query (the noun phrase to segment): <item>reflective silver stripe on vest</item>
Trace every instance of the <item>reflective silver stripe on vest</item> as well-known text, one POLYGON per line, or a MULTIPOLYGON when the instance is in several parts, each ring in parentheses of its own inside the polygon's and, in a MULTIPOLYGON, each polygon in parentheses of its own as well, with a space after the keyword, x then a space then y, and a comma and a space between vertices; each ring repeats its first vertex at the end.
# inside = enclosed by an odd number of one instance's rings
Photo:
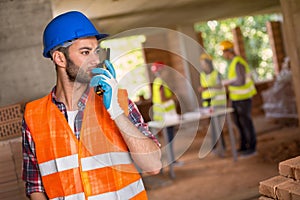
POLYGON ((224 95, 217 95, 212 99, 215 100, 226 100, 226 96, 224 95))
POLYGON ((128 152, 112 152, 110 153, 102 154, 94 156, 86 157, 81 159, 82 171, 86 171, 100 168, 123 164, 131 164, 132 162, 132 160, 128 152))
POLYGON ((85 198, 85 196, 83 192, 81 193, 75 194, 63 197, 59 197, 51 199, 52 200, 84 200, 85 198))
POLYGON ((144 190, 144 186, 142 180, 142 179, 137 180, 137 181, 130 184, 119 190, 118 191, 105 193, 89 197, 88 200, 127 200, 132 198, 137 195, 144 190))
POLYGON ((65 157, 59 158, 49 161, 39 164, 40 172, 41 172, 41 176, 44 176, 59 172, 79 167, 78 158, 78 154, 74 154, 74 155, 67 156, 65 157))

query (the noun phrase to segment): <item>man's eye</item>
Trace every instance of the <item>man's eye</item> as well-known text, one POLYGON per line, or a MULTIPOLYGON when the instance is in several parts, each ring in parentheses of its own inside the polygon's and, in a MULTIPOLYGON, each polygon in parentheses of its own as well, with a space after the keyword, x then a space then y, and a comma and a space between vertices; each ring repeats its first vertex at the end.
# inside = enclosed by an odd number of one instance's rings
POLYGON ((91 53, 88 51, 82 51, 81 54, 85 55, 89 55, 91 53))
POLYGON ((101 49, 97 48, 99 49, 96 49, 94 53, 97 54, 99 54, 101 51, 101 49))

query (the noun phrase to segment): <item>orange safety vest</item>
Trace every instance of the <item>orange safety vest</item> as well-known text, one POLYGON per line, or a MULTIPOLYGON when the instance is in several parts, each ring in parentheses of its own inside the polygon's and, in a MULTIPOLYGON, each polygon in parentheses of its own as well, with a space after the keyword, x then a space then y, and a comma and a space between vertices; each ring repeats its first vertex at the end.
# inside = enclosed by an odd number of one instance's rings
MULTIPOLYGON (((119 130, 102 103, 102 97, 90 92, 84 113, 80 135, 80 141, 76 138, 64 116, 53 102, 51 94, 40 99, 27 104, 25 112, 25 119, 34 141, 36 149, 36 155, 43 183, 46 193, 50 199, 81 199, 91 200, 114 199, 135 199, 133 200, 147 199, 147 197, 141 177, 135 167, 129 154, 127 146, 123 139, 119 130)), ((121 107, 128 109, 128 100, 126 95, 125 103, 120 103, 121 107)), ((122 94, 121 89, 118 94, 122 94)))

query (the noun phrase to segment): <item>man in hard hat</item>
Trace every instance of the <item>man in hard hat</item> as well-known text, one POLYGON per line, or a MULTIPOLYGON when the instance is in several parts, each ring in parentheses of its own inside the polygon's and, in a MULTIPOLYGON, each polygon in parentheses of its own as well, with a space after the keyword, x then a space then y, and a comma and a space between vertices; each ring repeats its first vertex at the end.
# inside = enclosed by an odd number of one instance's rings
POLYGON ((229 98, 232 102, 232 106, 234 109, 234 117, 237 128, 238 127, 240 135, 240 147, 239 152, 244 156, 252 155, 256 153, 256 134, 252 119, 251 113, 252 103, 252 97, 257 93, 255 87, 254 83, 251 78, 251 74, 250 69, 247 63, 241 56, 237 56, 234 51, 234 46, 231 41, 225 40, 220 43, 221 50, 223 51, 223 57, 231 62, 227 68, 227 80, 223 81, 224 86, 228 87, 229 94, 229 98))
MULTIPOLYGON (((202 107, 205 108, 216 110, 218 109, 225 108, 227 103, 226 92, 223 86, 222 85, 222 78, 220 73, 214 68, 213 63, 212 57, 208 54, 206 53, 202 53, 199 58, 200 64, 202 70, 200 74, 200 85, 198 89, 199 92, 201 92, 202 102, 202 107)), ((220 129, 214 130, 215 129, 211 130, 212 140, 212 145, 214 149, 215 149, 217 141, 217 135, 216 131, 220 129)), ((222 133, 221 136, 221 143, 222 147, 220 151, 216 150, 214 151, 222 157, 224 153, 223 150, 225 147, 225 143, 222 133)), ((213 120, 212 119, 213 127, 210 128, 215 128, 215 121, 213 120)), ((219 117, 218 120, 220 120, 219 117)))
POLYGON ((75 199, 79 200, 92 199, 148 199, 140 175, 136 169, 135 164, 144 171, 152 174, 159 173, 161 166, 159 144, 148 128, 132 101, 128 100, 126 91, 119 90, 113 65, 108 61, 104 61, 106 68, 97 68, 101 62, 99 55, 102 50, 99 46, 99 40, 108 36, 98 32, 88 18, 80 12, 72 11, 60 15, 53 19, 45 28, 43 37, 44 49, 43 56, 51 59, 56 68, 57 79, 55 87, 47 96, 27 104, 24 115, 23 128, 23 178, 26 183, 26 193, 32 199, 75 199), (97 95, 93 89, 98 86, 103 89, 102 95, 97 95))
MULTIPOLYGON (((173 116, 177 117, 176 109, 175 98, 172 92, 162 77, 162 73, 166 66, 165 63, 161 62, 162 61, 157 61, 152 64, 151 69, 155 76, 152 87, 152 96, 153 110, 152 108, 153 114, 153 119, 156 121, 164 121, 168 120, 168 117, 172 117, 173 116)), ((184 163, 182 162, 176 161, 173 148, 174 130, 175 126, 168 126, 167 129, 168 145, 170 145, 171 163, 176 166, 180 166, 184 163)))

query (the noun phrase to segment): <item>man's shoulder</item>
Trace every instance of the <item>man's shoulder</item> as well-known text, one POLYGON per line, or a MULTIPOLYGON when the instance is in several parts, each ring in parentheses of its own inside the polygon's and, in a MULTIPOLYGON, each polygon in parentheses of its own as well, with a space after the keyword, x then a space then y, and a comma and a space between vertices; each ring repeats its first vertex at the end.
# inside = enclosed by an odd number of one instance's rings
POLYGON ((26 103, 26 106, 25 111, 29 109, 40 109, 40 105, 41 106, 47 102, 49 97, 49 95, 47 95, 45 96, 35 100, 29 101, 31 102, 26 103))
POLYGON ((235 59, 237 63, 241 63, 242 64, 246 63, 245 57, 244 59, 242 56, 237 55, 237 56, 234 57, 234 61, 235 59))

